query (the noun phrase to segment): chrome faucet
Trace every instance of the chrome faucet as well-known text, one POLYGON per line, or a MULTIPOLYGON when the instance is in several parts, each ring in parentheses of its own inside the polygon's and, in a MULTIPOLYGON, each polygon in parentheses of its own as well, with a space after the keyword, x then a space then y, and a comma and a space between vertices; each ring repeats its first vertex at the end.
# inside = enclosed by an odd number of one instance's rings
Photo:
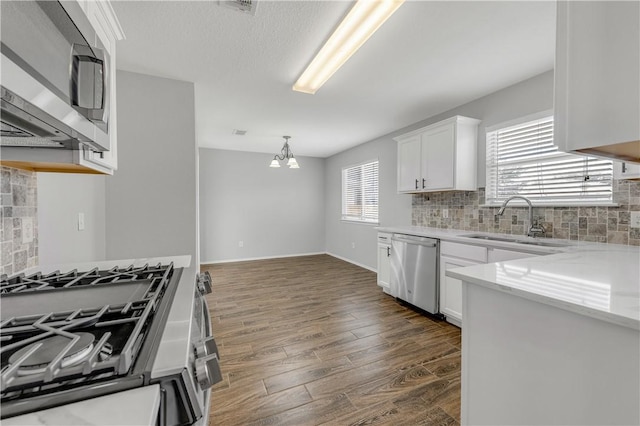
POLYGON ((515 199, 522 199, 528 204, 529 208, 529 226, 527 236, 535 237, 539 234, 545 234, 545 230, 543 226, 537 223, 536 220, 534 224, 533 211, 533 206, 530 200, 523 196, 515 195, 505 200, 497 213, 497 216, 502 216, 508 203, 515 199))

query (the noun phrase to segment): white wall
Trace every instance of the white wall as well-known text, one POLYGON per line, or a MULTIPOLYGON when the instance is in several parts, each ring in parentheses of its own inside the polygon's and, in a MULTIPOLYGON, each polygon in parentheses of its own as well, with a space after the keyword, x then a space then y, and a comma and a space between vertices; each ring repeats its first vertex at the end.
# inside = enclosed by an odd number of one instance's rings
POLYGON ((200 242, 202 263, 325 252, 324 223, 324 159, 297 156, 301 168, 297 169, 267 167, 274 155, 267 154, 200 148, 200 242), (243 247, 239 247, 239 241, 243 241, 243 247))
POLYGON ((326 159, 325 178, 325 198, 326 248, 328 252, 373 269, 377 268, 376 245, 376 231, 374 226, 340 221, 341 205, 341 171, 342 167, 377 158, 380 162, 380 188, 379 193, 380 215, 380 226, 411 225, 411 209, 412 195, 396 193, 397 170, 397 146, 394 137, 457 115, 466 116, 482 120, 478 132, 478 187, 485 187, 485 128, 507 121, 541 111, 553 108, 553 71, 549 71, 466 104, 398 130, 390 134, 335 155, 326 159), (356 247, 352 249, 352 242, 356 247))
POLYGON ((41 265, 99 260, 105 260, 105 176, 78 174, 54 173, 38 173, 37 179, 38 183, 37 193, 38 217, 39 261, 41 265), (85 228, 82 232, 78 230, 78 216, 80 212, 84 213, 85 221, 85 228))
POLYGON ((122 71, 117 72, 118 119, 118 171, 106 181, 106 259, 190 254, 194 261, 198 263, 197 231, 197 151, 195 138, 194 87, 192 83, 122 71))

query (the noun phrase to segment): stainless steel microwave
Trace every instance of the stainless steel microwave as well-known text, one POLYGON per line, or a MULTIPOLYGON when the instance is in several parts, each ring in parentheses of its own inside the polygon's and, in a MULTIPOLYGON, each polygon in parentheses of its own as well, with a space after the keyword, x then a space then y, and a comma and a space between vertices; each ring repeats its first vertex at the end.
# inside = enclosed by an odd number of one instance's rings
POLYGON ((0 40, 1 62, 1 131, 0 146, 6 147, 56 148, 77 150, 85 148, 100 152, 110 150, 109 125, 109 57, 89 21, 77 2, 37 1, 2 1, 0 3, 1 13, 0 40))

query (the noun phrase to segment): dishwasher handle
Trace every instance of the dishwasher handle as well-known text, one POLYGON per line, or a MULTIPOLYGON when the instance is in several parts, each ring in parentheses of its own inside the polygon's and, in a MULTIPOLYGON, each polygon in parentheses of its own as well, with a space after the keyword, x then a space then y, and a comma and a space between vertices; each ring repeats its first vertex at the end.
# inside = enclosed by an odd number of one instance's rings
POLYGON ((424 246, 429 247, 436 247, 439 240, 425 237, 413 236, 401 234, 394 234, 392 237, 392 241, 397 241, 406 243, 411 244, 424 246))

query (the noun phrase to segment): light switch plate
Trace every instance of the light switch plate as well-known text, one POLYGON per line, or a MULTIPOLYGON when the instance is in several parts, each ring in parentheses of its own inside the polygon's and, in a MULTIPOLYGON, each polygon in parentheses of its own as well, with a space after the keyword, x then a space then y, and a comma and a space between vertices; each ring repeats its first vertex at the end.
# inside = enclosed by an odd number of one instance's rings
POLYGON ((78 212, 78 230, 81 231, 85 229, 85 217, 84 213, 80 212, 79 214, 78 212))
POLYGON ((640 228, 640 212, 631 212, 630 217, 630 227, 639 228, 640 228))
POLYGON ((27 244, 32 242, 34 238, 33 219, 25 216, 22 220, 22 243, 27 244))

